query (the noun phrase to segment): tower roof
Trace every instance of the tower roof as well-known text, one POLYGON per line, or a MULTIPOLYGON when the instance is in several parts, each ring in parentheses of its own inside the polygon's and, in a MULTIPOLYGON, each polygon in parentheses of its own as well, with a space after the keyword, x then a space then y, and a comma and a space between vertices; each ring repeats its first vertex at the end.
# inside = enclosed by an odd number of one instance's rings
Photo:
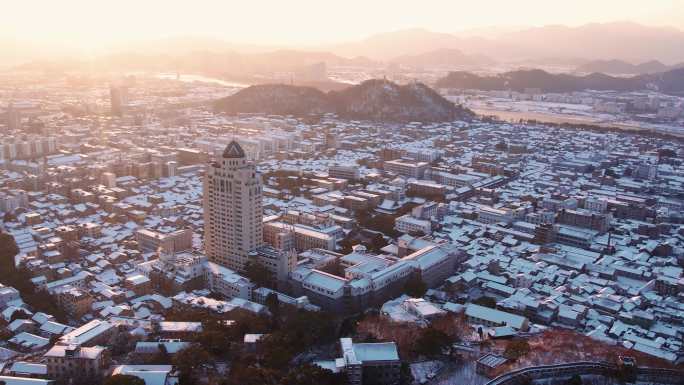
POLYGON ((245 157, 245 153, 244 151, 237 141, 233 140, 225 147, 223 154, 223 158, 243 158, 245 157))

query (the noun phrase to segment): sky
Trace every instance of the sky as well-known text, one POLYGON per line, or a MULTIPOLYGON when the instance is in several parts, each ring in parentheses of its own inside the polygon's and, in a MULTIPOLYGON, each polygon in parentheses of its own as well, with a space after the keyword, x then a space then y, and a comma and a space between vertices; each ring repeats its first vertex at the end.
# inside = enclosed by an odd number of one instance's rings
POLYGON ((551 24, 561 24, 573 26, 594 22, 633 21, 649 25, 672 26, 684 30, 684 0, 346 0, 342 1, 322 0, 45 0, 16 0, 4 2, 0 9, 0 38, 56 43, 90 48, 109 44, 180 36, 211 37, 238 43, 282 45, 312 45, 361 39, 375 33, 411 28, 424 28, 434 31, 450 33, 470 29, 494 26, 539 26, 551 24))

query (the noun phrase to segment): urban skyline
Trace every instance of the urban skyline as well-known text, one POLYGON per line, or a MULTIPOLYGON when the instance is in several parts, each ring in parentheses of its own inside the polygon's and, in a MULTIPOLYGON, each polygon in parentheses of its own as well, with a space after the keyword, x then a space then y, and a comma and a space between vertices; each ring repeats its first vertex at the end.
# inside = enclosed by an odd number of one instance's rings
POLYGON ((684 67, 682 3, 677 1, 495 1, 332 3, 308 0, 281 2, 156 1, 104 3, 81 0, 51 2, 27 1, 5 6, 0 17, 0 385, 681 385, 684 377, 684 67))

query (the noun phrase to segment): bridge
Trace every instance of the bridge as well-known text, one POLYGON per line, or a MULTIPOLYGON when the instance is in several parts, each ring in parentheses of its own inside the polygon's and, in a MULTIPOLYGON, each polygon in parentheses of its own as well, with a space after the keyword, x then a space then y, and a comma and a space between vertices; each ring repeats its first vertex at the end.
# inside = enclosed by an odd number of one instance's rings
MULTIPOLYGON (((527 367, 506 373, 490 381, 485 385, 519 385, 528 383, 529 380, 539 380, 544 379, 570 377, 576 375, 598 375, 608 377, 615 377, 618 373, 619 369, 617 365, 609 362, 597 361, 599 362, 578 362, 550 365, 527 367)), ((645 368, 636 368, 636 376, 639 381, 673 385, 684 385, 684 371, 673 370, 669 369, 645 368)))

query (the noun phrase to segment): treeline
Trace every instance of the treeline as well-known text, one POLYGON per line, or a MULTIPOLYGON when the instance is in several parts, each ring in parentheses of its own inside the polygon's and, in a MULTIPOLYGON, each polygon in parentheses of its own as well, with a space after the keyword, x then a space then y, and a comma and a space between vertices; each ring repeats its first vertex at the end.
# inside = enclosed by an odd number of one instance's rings
MULTIPOLYGON (((635 128, 621 128, 613 126, 601 126, 592 124, 570 123, 557 123, 540 121, 533 119, 520 119, 519 124, 542 125, 557 128, 586 131, 601 133, 625 134, 657 139, 673 141, 684 143, 684 137, 662 132, 635 128)), ((483 122, 495 123, 508 123, 492 116, 484 117, 483 122)))
POLYGON ((38 288, 31 281, 32 276, 29 271, 22 266, 17 267, 15 263, 15 257, 20 251, 13 236, 7 233, 0 233, 0 282, 4 285, 13 287, 19 291, 22 299, 33 311, 37 311, 52 315, 59 322, 65 323, 68 321, 66 313, 58 306, 55 298, 46 291, 38 288))
POLYGON ((341 321, 329 314, 320 312, 310 312, 279 304, 277 300, 268 300, 267 305, 271 314, 267 316, 257 315, 241 310, 219 315, 203 309, 172 308, 165 316, 165 320, 176 321, 203 322, 203 331, 191 338, 192 346, 178 353, 173 357, 161 353, 145 363, 152 364, 175 364, 180 374, 180 383, 187 384, 207 383, 218 385, 285 385, 344 384, 346 380, 342 375, 336 374, 308 363, 307 355, 314 347, 333 346, 336 342, 341 321), (263 334, 253 350, 246 347, 243 340, 245 334, 263 334), (216 371, 216 364, 230 361, 230 371, 221 375, 216 371))

